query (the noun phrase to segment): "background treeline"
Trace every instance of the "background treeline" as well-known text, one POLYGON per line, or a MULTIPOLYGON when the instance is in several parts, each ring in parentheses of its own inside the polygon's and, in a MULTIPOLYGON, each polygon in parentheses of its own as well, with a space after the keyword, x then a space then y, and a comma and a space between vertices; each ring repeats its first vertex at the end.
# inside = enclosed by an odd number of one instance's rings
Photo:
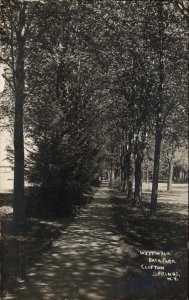
POLYGON ((187 47, 188 13, 186 1, 117 1, 113 0, 95 1, 69 0, 57 1, 1 1, 1 29, 1 62, 4 67, 4 76, 6 80, 6 86, 1 96, 2 118, 8 117, 10 128, 13 133, 14 147, 8 150, 14 162, 14 220, 19 223, 27 203, 24 199, 24 178, 33 186, 34 193, 29 203, 38 213, 44 209, 52 214, 59 215, 71 214, 81 198, 82 194, 90 188, 107 169, 110 173, 111 184, 116 180, 121 188, 136 206, 141 200, 141 190, 142 172, 151 169, 153 178, 151 205, 151 215, 156 213, 159 173, 161 165, 169 167, 169 186, 170 190, 175 153, 181 146, 184 152, 187 136, 187 47), (161 153, 164 159, 160 160, 161 153))

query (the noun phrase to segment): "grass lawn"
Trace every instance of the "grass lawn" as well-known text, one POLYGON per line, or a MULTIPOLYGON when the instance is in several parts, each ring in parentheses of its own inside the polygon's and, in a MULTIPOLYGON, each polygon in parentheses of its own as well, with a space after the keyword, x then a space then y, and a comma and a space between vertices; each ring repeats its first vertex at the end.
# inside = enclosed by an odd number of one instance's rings
POLYGON ((157 211, 157 215, 156 219, 150 219, 149 215, 150 207, 150 193, 147 186, 143 188, 143 204, 142 208, 133 208, 130 203, 129 199, 125 199, 125 196, 121 193, 118 194, 117 191, 113 191, 111 199, 112 207, 112 216, 116 225, 116 229, 121 236, 122 242, 122 249, 125 265, 129 270, 125 279, 128 289, 128 295, 133 299, 142 297, 152 299, 155 297, 158 299, 187 299, 187 288, 188 282, 187 277, 187 242, 188 238, 187 233, 187 227, 188 223, 187 214, 187 185, 179 184, 173 186, 173 193, 167 193, 165 184, 160 184, 160 188, 157 211), (146 269, 142 269, 142 265, 146 267, 154 265, 157 266, 164 266, 163 273, 176 273, 176 279, 172 275, 170 282, 165 275, 157 277, 151 276, 156 270, 146 269), (168 253, 164 255, 146 255, 140 254, 140 250, 145 250, 162 251, 168 253), (167 264, 162 264, 162 259, 170 260, 167 264), (157 259, 151 263, 152 259, 157 259))
MULTIPOLYGON (((120 250, 122 254, 125 270, 125 274, 122 279, 123 285, 129 300, 144 299, 165 299, 186 299, 188 282, 187 267, 188 262, 187 257, 187 243, 188 237, 187 233, 188 217, 188 196, 186 184, 174 184, 172 193, 166 192, 166 185, 161 182, 158 199, 157 214, 157 218, 152 220, 149 216, 150 206, 150 186, 143 183, 143 204, 141 208, 133 208, 130 199, 126 199, 124 194, 116 190, 109 190, 111 206, 110 212, 113 225, 117 234, 120 238, 120 250), (164 266, 164 270, 145 269, 153 266, 160 267, 164 266), (143 250, 156 251, 153 255, 148 253, 142 254, 143 250), (159 271, 165 273, 162 275, 152 276, 159 271)), ((46 251, 51 248, 52 244, 66 229, 74 218, 61 219, 57 220, 53 219, 48 219, 30 218, 25 226, 22 234, 17 238, 11 235, 9 229, 10 221, 6 223, 7 235, 3 248, 1 242, 1 249, 3 265, 5 271, 3 281, 4 287, 14 285, 16 276, 18 278, 24 277, 24 273, 32 264, 40 262, 41 256, 46 251)), ((9 198, 5 199, 9 204, 9 198)))

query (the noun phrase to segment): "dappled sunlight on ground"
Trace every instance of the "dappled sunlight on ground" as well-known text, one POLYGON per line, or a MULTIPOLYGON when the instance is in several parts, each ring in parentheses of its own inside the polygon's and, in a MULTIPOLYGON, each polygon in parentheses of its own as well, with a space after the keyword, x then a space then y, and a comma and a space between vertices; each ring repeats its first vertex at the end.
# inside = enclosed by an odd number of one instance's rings
MULTIPOLYGON (((167 192, 167 183, 159 183, 158 186, 158 195, 160 200, 164 200, 162 196, 166 196, 166 201, 173 202, 173 203, 175 202, 179 203, 188 204, 188 184, 184 183, 181 184, 177 183, 173 183, 172 188, 172 192, 167 192)), ((152 184, 152 182, 148 182, 150 183, 143 182, 142 184, 143 192, 146 193, 151 194, 152 184)))
MULTIPOLYGON (((128 287, 127 292, 130 297, 129 299, 135 299, 140 296, 146 300, 147 295, 151 299, 173 299, 174 297, 178 297, 178 299, 185 299, 187 294, 187 221, 187 216, 184 212, 186 205, 182 203, 182 199, 179 204, 172 200, 172 202, 166 201, 170 196, 169 193, 163 193, 162 197, 163 201, 160 201, 161 193, 159 193, 157 215, 156 219, 149 218, 150 206, 150 193, 143 193, 143 207, 133 208, 130 199, 126 199, 122 195, 115 192, 111 200, 113 208, 113 214, 114 222, 117 226, 117 230, 121 236, 123 243, 122 247, 125 264, 127 267, 127 274, 125 278, 125 285, 128 287), (173 260, 174 258, 176 262, 174 269, 180 273, 179 281, 175 283, 169 282, 165 279, 158 278, 158 280, 149 275, 150 273, 144 270, 139 275, 141 263, 148 263, 148 257, 139 257, 138 249, 140 250, 171 251, 173 260)), ((182 189, 180 192, 179 199, 183 197, 184 193, 182 189)))
POLYGON ((120 250, 121 243, 119 237, 115 232, 115 228, 111 220, 111 211, 112 207, 109 202, 108 197, 109 192, 107 186, 99 190, 95 196, 95 200, 87 209, 83 209, 81 214, 61 235, 52 245, 51 249, 42 255, 40 262, 35 263, 32 268, 28 271, 26 279, 24 283, 19 285, 12 295, 10 294, 5 297, 5 299, 43 299, 47 300, 54 299, 109 299, 110 295, 113 293, 119 296, 120 292, 120 279, 126 274, 127 270, 123 265, 122 254, 120 250))
POLYGON ((52 232, 57 232, 56 238, 52 239, 51 243, 33 263, 31 267, 27 269, 25 280, 12 285, 4 300, 63 300, 67 299, 96 300, 108 300, 163 299, 185 299, 187 287, 187 257, 186 253, 187 231, 187 217, 184 212, 186 204, 181 200, 185 191, 179 187, 170 194, 165 192, 159 192, 157 219, 149 219, 150 196, 147 190, 143 195, 143 207, 133 209, 130 199, 126 199, 124 194, 110 188, 108 182, 97 190, 92 201, 82 208, 80 213, 66 228, 61 222, 53 221, 32 219, 34 226, 41 226, 40 234, 42 241, 44 228, 50 227, 52 232), (181 275, 179 282, 169 282, 164 278, 155 278, 150 271, 141 269, 141 264, 148 264, 147 258, 139 254, 139 250, 152 250, 171 251, 172 255, 176 262, 176 269, 181 275), (181 201, 177 202, 174 198, 178 194, 181 201), (172 195, 172 201, 168 200, 172 195))
MULTIPOLYGON (((167 192, 166 189, 167 186, 166 183, 160 183, 159 186, 160 191, 158 193, 158 211, 162 207, 171 213, 175 212, 179 214, 188 215, 188 185, 186 184, 173 184, 173 187, 172 192, 167 192)), ((149 202, 151 197, 151 192, 147 190, 147 184, 143 182, 143 198, 149 202)))

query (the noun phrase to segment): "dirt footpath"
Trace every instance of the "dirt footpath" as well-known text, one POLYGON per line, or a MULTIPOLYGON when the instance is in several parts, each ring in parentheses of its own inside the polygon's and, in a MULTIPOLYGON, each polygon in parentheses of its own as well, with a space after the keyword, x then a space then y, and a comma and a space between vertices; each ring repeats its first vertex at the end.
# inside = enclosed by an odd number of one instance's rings
POLYGON ((123 292, 123 283, 121 279, 125 275, 127 271, 123 266, 121 247, 121 243, 119 237, 116 233, 111 214, 112 206, 109 199, 110 192, 108 187, 101 187, 95 195, 92 203, 86 208, 82 212, 60 237, 53 244, 50 250, 42 255, 41 261, 37 263, 30 269, 24 282, 19 284, 17 288, 12 294, 8 294, 4 299, 26 300, 27 299, 34 300, 42 299, 47 300, 54 299, 92 299, 96 300, 101 299, 118 299, 123 292))

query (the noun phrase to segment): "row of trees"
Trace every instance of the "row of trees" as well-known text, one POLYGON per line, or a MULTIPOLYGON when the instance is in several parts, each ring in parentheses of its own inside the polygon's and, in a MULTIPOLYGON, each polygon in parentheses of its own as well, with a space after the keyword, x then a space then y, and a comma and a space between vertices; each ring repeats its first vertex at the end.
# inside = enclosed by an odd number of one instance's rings
MULTIPOLYGON (((121 30, 119 27, 119 42, 116 41, 114 50, 113 57, 117 63, 117 71, 112 90, 113 98, 113 105, 111 114, 114 121, 115 133, 117 129, 117 141, 112 158, 116 156, 120 155, 120 160, 119 165, 122 189, 126 192, 128 198, 133 199, 135 205, 141 201, 142 166, 145 158, 145 164, 148 165, 149 158, 154 161, 153 172, 153 180, 151 202, 151 213, 153 216, 156 212, 160 161, 160 153, 165 154, 165 150, 169 152, 169 182, 168 189, 171 190, 171 183, 173 172, 173 159, 176 149, 185 143, 187 136, 187 39, 186 31, 188 20, 186 2, 178 3, 174 3, 157 1, 151 2, 146 1, 141 3, 134 2, 129 6, 130 10, 125 11, 125 3, 121 3, 119 13, 115 11, 116 17, 118 17, 121 25, 121 30), (135 185, 133 196, 133 172, 135 185), (178 6, 182 14, 177 11, 178 6), (162 144, 163 142, 163 148, 161 152, 162 144)), ((117 168, 117 160, 114 161, 115 168, 117 168)), ((114 38, 110 36, 110 44, 114 38)), ((112 142, 115 144, 115 137, 112 142)), ((112 159, 111 164, 110 168, 112 168, 112 159)))
POLYGON ((149 141, 154 141, 154 152, 153 183, 151 203, 151 215, 156 213, 161 144, 163 139, 174 149, 185 139, 187 86, 187 35, 188 15, 185 1, 115 1, 111 0, 99 1, 89 1, 75 0, 71 2, 67 0, 59 1, 1 1, 1 61, 4 65, 7 87, 2 95, 4 101, 2 106, 14 129, 14 220, 18 225, 23 217, 24 203, 24 178, 39 188, 39 200, 52 212, 71 213, 79 195, 87 189, 101 173, 104 159, 119 174, 122 188, 135 204, 140 203, 142 172, 142 166, 151 145, 149 141), (133 161, 134 163, 135 185, 134 198, 132 187, 133 161), (24 162, 24 135, 27 155, 24 162))

